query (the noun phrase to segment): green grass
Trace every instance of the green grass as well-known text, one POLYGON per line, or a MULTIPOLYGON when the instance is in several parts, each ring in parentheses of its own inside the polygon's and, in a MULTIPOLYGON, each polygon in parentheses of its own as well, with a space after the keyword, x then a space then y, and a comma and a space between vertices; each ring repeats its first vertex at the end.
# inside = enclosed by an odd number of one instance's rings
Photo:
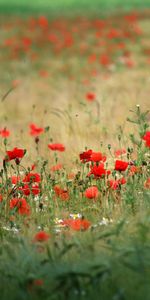
POLYGON ((74 13, 82 13, 82 14, 89 11, 92 12, 96 12, 101 13, 104 11, 113 11, 117 9, 122 10, 127 10, 147 8, 150 7, 150 0, 143 0, 145 1, 137 0, 128 0, 124 1, 120 0, 93 0, 95 1, 87 0, 59 0, 55 1, 41 0, 35 0, 31 1, 27 0, 0 0, 0 13, 13 13, 22 12, 26 13, 30 12, 47 13, 55 14, 55 13, 59 14, 71 12, 74 13))

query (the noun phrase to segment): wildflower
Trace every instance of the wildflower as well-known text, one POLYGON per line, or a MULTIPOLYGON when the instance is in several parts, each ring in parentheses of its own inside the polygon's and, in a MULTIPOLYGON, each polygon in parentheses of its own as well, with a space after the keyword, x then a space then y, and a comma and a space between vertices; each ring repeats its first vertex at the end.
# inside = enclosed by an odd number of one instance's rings
POLYGON ((29 173, 24 177, 23 182, 29 182, 27 183, 32 182, 40 182, 41 180, 40 174, 36 173, 29 173))
POLYGON ((124 149, 119 149, 114 152, 115 156, 115 157, 122 156, 124 154, 126 154, 126 150, 124 149))
POLYGON ((87 188, 85 192, 85 197, 89 199, 93 199, 97 198, 98 194, 98 190, 97 186, 92 186, 88 188, 87 188))
POLYGON ((34 241, 37 242, 45 242, 49 240, 50 236, 50 234, 49 234, 44 231, 40 231, 37 233, 36 234, 34 237, 34 241))
POLYGON ((6 151, 7 155, 5 159, 7 161, 13 160, 15 159, 19 159, 23 158, 24 154, 25 156, 26 151, 25 149, 21 149, 16 147, 12 150, 6 151))
POLYGON ((23 215, 29 215, 30 213, 30 207, 26 200, 27 199, 21 198, 14 198, 10 200, 10 209, 12 209, 16 208, 18 213, 18 214, 23 215))
POLYGON ((96 97, 95 93, 90 92, 86 94, 86 100, 90 102, 93 102, 96 98, 96 97))
POLYGON ((97 162, 104 161, 102 162, 106 161, 106 156, 103 156, 101 152, 92 152, 90 159, 90 161, 97 162))
POLYGON ((57 184, 55 187, 54 185, 54 190, 56 195, 60 198, 65 201, 69 200, 69 194, 67 190, 60 188, 57 184))
POLYGON ((115 170, 117 171, 121 171, 119 172, 124 171, 127 169, 127 168, 129 164, 127 164, 129 163, 121 160, 116 160, 115 165, 115 170))
POLYGON ((18 176, 13 175, 12 177, 11 175, 11 180, 12 184, 16 185, 20 180, 20 177, 18 176))
POLYGON ((88 150, 84 152, 79 155, 80 156, 80 160, 83 162, 87 162, 90 161, 91 156, 92 152, 91 148, 90 150, 88 150))
POLYGON ((83 218, 84 219, 68 219, 63 221, 63 224, 67 226, 76 231, 84 231, 88 229, 91 225, 91 222, 83 218))
POLYGON ((150 189, 150 177, 145 181, 144 186, 146 189, 150 189))
POLYGON ((51 167, 51 171, 54 172, 61 170, 63 168, 62 163, 61 165, 60 163, 56 165, 51 167))
POLYGON ((96 177, 100 177, 105 176, 110 174, 110 171, 105 169, 104 166, 104 164, 102 163, 98 165, 91 166, 91 170, 89 174, 90 175, 92 174, 96 177))
POLYGON ((65 150, 65 146, 62 144, 58 143, 54 143, 52 144, 48 144, 48 148, 52 150, 53 151, 57 151, 64 152, 65 150))
POLYGON ((108 180, 108 186, 114 190, 116 190, 122 185, 126 183, 126 179, 123 177, 120 179, 116 180, 112 179, 108 180))
POLYGON ((33 136, 37 137, 38 136, 44 132, 44 128, 40 127, 38 127, 33 123, 31 124, 30 125, 30 135, 33 136))
POLYGON ((150 148, 150 131, 147 131, 143 137, 142 138, 144 141, 145 139, 145 146, 150 148))
POLYGON ((1 130, 0 131, 0 135, 4 138, 8 138, 10 135, 10 131, 5 128, 1 130))

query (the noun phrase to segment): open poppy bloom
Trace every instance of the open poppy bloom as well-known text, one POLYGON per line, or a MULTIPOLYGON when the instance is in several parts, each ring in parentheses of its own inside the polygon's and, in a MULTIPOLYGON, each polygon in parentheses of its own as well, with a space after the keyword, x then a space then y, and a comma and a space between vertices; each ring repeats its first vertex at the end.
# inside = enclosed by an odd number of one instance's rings
POLYGON ((114 152, 116 158, 117 157, 121 156, 125 154, 126 154, 126 150, 124 149, 119 149, 114 152))
POLYGON ((36 173, 29 173, 24 177, 23 182, 29 182, 27 183, 32 182, 40 182, 41 180, 40 174, 36 173))
POLYGON ((124 171, 127 169, 127 168, 129 164, 130 163, 120 160, 116 160, 115 165, 115 170, 117 171, 121 171, 119 172, 124 171))
POLYGON ((92 186, 88 188, 85 190, 85 197, 89 199, 95 199, 98 195, 98 190, 97 186, 92 186))
POLYGON ((60 163, 51 167, 51 171, 54 172, 61 170, 63 167, 64 166, 60 163))
POLYGON ((0 135, 4 138, 8 138, 10 135, 10 131, 5 128, 1 130, 0 131, 0 135))
POLYGON ((93 102, 96 98, 96 97, 95 93, 90 92, 86 94, 86 100, 90 102, 93 102))
POLYGON ((62 144, 58 143, 54 143, 52 144, 48 144, 48 148, 52 150, 53 151, 57 151, 64 152, 65 150, 65 146, 62 144))
POLYGON ((63 225, 65 225, 72 229, 76 231, 84 231, 88 229, 91 225, 91 222, 85 219, 67 219, 63 221, 63 225))
POLYGON ((16 207, 18 214, 23 215, 29 215, 30 213, 30 207, 26 200, 27 199, 21 198, 14 198, 10 200, 10 209, 15 209, 16 207))
POLYGON ((69 194, 67 190, 60 188, 57 184, 55 187, 54 185, 54 190, 56 195, 60 198, 62 198, 60 199, 66 201, 69 200, 69 194))
POLYGON ((100 152, 94 152, 94 151, 90 149, 90 150, 85 151, 79 155, 80 157, 80 159, 83 163, 91 161, 94 162, 99 162, 101 161, 105 162, 106 160, 106 156, 104 155, 100 152))
POLYGON ((80 160, 83 162, 89 162, 90 160, 91 155, 93 151, 91 149, 86 151, 85 151, 78 156, 80 156, 80 160))
POLYGON ((30 125, 30 135, 37 137, 38 136, 44 132, 44 128, 40 127, 38 127, 33 123, 31 124, 30 125))
POLYGON ((91 166, 91 170, 89 174, 87 175, 92 175, 92 174, 96 177, 100 177, 105 176, 110 174, 110 170, 106 170, 104 167, 104 164, 102 163, 98 165, 91 166))
POLYGON ((5 159, 7 161, 13 160, 15 159, 19 159, 23 158, 24 154, 25 156, 26 151, 25 149, 21 149, 16 147, 12 150, 6 151, 7 155, 5 159))
POLYGON ((145 146, 150 148, 150 131, 147 131, 143 137, 142 138, 144 141, 145 139, 145 146))
POLYGON ((120 179, 116 180, 112 179, 108 180, 108 185, 111 189, 116 190, 122 185, 126 183, 126 179, 123 177, 120 179))
POLYGON ((34 241, 37 242, 44 242, 48 241, 49 237, 50 239, 50 234, 49 234, 44 231, 40 231, 37 233, 36 234, 34 237, 34 241))

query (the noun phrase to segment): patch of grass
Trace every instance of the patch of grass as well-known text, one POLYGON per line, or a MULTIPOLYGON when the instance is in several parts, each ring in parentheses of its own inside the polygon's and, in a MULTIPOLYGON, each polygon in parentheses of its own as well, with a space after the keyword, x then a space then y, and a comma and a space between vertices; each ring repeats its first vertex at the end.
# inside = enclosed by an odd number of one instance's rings
POLYGON ((92 13, 102 14, 107 12, 111 12, 116 10, 127 10, 125 11, 136 9, 146 8, 150 7, 150 0, 139 1, 141 0, 134 0, 130 1, 130 0, 125 1, 117 0, 93 0, 95 1, 87 0, 62 0, 52 1, 44 0, 46 1, 39 0, 35 1, 23 0, 0 0, 0 13, 34 13, 45 13, 53 15, 54 14, 76 14, 76 13, 80 14, 84 14, 89 12, 92 13))

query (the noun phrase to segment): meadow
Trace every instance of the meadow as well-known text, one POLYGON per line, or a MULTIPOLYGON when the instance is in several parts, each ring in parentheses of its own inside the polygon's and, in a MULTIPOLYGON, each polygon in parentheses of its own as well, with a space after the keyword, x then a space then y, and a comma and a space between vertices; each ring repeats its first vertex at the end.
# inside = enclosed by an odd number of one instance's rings
POLYGON ((149 1, 126 1, 123 5, 119 0, 103 1, 70 1, 66 0, 54 2, 40 0, 35 2, 12 0, 8 2, 0 0, 0 60, 1 64, 0 75, 0 215, 0 298, 15 300, 43 299, 48 300, 79 299, 112 300, 149 299, 150 253, 150 131, 149 127, 150 115, 149 111, 150 79, 150 18, 149 1))

